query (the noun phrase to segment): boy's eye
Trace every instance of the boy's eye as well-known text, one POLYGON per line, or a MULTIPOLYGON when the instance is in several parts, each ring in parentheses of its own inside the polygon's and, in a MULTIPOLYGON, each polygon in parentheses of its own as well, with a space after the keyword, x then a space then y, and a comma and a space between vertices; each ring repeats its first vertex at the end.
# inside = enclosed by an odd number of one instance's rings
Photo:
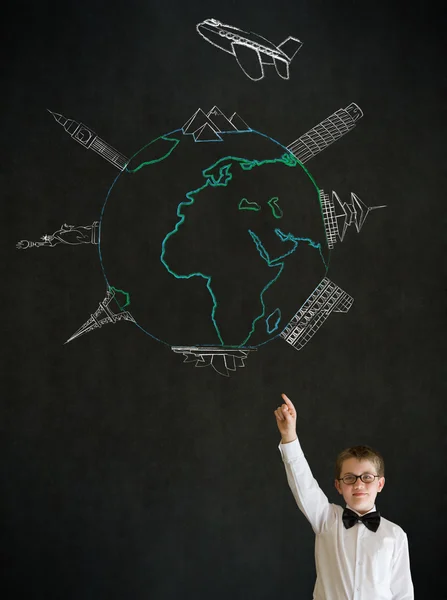
POLYGON ((242 198, 238 206, 239 210, 243 210, 260 211, 261 209, 260 205, 259 204, 255 202, 251 202, 245 198, 242 198))
POLYGON ((268 203, 272 210, 272 212, 275 218, 280 219, 278 218, 282 218, 283 214, 283 212, 278 203, 280 198, 276 197, 272 197, 268 202, 268 203))
POLYGON ((347 485, 353 484, 359 479, 364 483, 372 483, 375 479, 376 476, 372 474, 366 473, 358 476, 352 474, 348 474, 346 475, 342 478, 345 484, 349 484, 347 485))

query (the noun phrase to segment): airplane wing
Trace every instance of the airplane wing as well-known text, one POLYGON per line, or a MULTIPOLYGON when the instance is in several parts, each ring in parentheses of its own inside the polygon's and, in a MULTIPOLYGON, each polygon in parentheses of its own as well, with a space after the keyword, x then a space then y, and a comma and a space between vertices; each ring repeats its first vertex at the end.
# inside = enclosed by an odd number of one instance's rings
POLYGON ((275 59, 274 62, 276 70, 279 76, 284 79, 288 80, 289 78, 289 63, 279 59, 275 59))
POLYGON ((240 67, 247 76, 254 81, 258 81, 264 77, 264 69, 260 55, 257 51, 244 44, 233 42, 232 45, 233 52, 240 67))

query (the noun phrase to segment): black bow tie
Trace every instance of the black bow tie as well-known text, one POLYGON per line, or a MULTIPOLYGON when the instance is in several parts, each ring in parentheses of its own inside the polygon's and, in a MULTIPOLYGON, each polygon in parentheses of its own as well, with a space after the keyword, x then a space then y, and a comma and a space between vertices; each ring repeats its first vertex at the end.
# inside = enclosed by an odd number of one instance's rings
POLYGON ((361 521, 370 531, 376 532, 380 524, 380 514, 377 510, 366 514, 362 516, 358 515, 354 512, 348 508, 344 508, 342 519, 346 529, 353 527, 356 523, 361 521))

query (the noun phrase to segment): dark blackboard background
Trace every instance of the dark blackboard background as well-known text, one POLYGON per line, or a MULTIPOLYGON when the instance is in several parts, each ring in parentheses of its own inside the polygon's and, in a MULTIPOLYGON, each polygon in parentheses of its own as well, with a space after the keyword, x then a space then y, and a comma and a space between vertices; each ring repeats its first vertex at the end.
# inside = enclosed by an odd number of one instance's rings
POLYGON ((297 403, 301 441, 318 480, 334 502, 332 463, 337 451, 351 444, 368 443, 384 452, 388 483, 378 506, 389 519, 397 521, 408 533, 417 598, 445 598, 441 559, 446 529, 445 311, 445 136, 446 132, 444 16, 431 2, 393 3, 299 1, 198 2, 128 0, 122 3, 79 0, 75 2, 16 3, 9 7, 4 43, 2 196, 3 288, 3 372, 1 455, 2 580, 10 598, 93 599, 311 598, 314 579, 312 531, 293 503, 276 447, 278 437, 272 413, 283 390, 297 403), (96 219, 116 169, 73 142, 46 112, 47 108, 84 122, 127 156, 155 136, 179 127, 199 106, 207 110, 216 104, 230 115, 235 109, 254 127, 287 144, 334 111, 356 101, 366 114, 353 132, 311 161, 311 169, 320 185, 345 197, 353 190, 369 204, 387 204, 389 208, 372 214, 360 235, 352 231, 333 253, 330 277, 356 298, 349 314, 332 316, 302 353, 277 340, 250 357, 246 367, 227 380, 209 369, 197 370, 129 324, 118 324, 62 346, 104 297, 104 282, 94 247, 15 250, 15 241, 54 232, 62 223, 86 224, 96 219), (291 81, 281 81, 272 70, 258 84, 248 80, 229 56, 205 43, 195 31, 195 24, 209 17, 264 35, 275 42, 296 34, 305 43, 291 65, 291 81))

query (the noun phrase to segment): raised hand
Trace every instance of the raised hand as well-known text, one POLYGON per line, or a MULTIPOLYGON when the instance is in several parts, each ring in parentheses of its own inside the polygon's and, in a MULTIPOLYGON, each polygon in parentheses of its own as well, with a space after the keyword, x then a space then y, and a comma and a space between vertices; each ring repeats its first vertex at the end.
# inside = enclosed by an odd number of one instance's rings
POLYGON ((297 438, 296 431, 296 420, 297 416, 295 408, 290 399, 284 394, 280 394, 285 402, 274 411, 278 429, 281 435, 281 443, 287 443, 293 441, 297 438))

